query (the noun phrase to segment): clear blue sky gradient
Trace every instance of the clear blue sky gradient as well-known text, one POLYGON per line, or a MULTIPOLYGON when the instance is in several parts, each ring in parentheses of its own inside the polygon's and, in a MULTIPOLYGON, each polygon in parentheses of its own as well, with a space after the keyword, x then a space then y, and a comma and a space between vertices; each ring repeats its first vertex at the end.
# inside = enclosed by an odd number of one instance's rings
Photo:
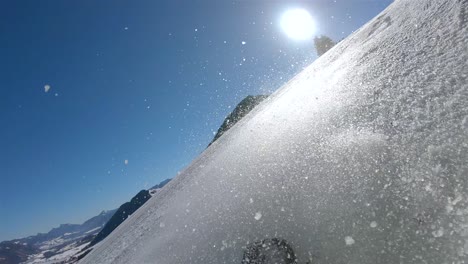
POLYGON ((0 99, 0 167, 0 241, 45 232, 62 223, 79 223, 103 210, 116 208, 143 188, 148 188, 165 179, 173 177, 203 151, 226 115, 245 95, 271 93, 316 58, 312 42, 295 42, 286 38, 279 28, 279 18, 284 10, 294 7, 304 7, 311 12, 318 26, 317 34, 326 34, 336 40, 344 38, 388 6, 392 0, 321 0, 296 2, 288 1, 225 1, 215 0, 199 1, 163 0, 159 1, 83 0, 77 1, 41 0, 8 0, 0 2, 0 82, 2 95, 0 99), (46 84, 52 86, 48 93, 43 90, 46 84))

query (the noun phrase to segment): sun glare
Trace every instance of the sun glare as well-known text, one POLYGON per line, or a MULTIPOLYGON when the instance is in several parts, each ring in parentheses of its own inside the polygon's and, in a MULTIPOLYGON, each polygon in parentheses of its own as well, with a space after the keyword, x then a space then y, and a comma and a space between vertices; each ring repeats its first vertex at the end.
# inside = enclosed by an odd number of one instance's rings
POLYGON ((312 17, 307 10, 301 8, 292 9, 288 10, 282 15, 280 23, 282 29, 288 37, 294 40, 298 40, 298 41, 311 39, 315 33, 316 28, 315 27, 315 23, 312 17))

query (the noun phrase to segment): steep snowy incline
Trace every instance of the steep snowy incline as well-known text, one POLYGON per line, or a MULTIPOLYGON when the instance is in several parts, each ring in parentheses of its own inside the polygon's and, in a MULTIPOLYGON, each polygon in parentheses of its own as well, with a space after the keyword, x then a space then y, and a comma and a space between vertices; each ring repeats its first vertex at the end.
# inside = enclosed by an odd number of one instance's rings
POLYGON ((468 263, 468 64, 468 13, 466 0, 397 0, 381 14, 320 58, 259 106, 214 143, 182 173, 145 204, 98 246, 81 263, 241 263, 244 246, 254 241, 279 236, 289 241, 301 263, 312 259, 311 263, 468 263))

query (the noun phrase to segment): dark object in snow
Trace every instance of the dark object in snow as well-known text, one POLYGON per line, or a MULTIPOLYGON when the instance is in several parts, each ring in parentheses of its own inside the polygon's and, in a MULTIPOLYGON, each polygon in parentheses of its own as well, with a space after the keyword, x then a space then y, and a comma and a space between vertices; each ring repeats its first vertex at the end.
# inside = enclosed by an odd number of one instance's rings
POLYGON ((297 260, 294 252, 291 246, 284 239, 276 238, 270 239, 265 239, 261 241, 254 242, 253 244, 249 245, 243 255, 242 264, 296 264, 297 260))

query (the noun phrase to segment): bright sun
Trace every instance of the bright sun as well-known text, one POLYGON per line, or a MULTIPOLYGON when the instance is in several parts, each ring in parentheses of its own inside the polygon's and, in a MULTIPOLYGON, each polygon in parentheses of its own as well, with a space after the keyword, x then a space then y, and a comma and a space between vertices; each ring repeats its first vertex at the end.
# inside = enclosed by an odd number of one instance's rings
POLYGON ((307 40, 311 38, 315 33, 316 27, 315 29, 315 24, 312 17, 306 9, 297 8, 288 10, 282 15, 280 23, 282 29, 286 34, 290 38, 296 40, 307 40))

